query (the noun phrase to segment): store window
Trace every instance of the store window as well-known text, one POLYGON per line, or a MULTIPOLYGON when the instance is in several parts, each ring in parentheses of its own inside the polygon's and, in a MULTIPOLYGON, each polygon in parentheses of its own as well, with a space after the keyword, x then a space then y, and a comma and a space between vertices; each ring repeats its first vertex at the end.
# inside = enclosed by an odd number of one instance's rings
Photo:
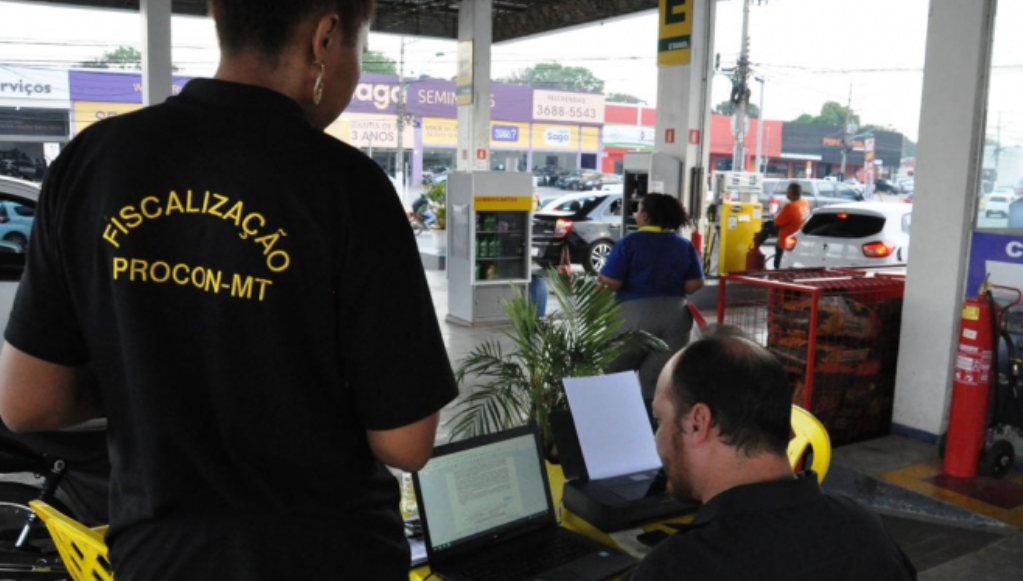
POLYGON ((999 2, 996 16, 988 100, 986 136, 984 146, 982 172, 976 190, 978 208, 976 225, 978 230, 1001 233, 1023 234, 1023 102, 1020 98, 1019 87, 1023 80, 1023 70, 1019 65, 1023 60, 1023 39, 1018 32, 1018 24, 1023 21, 1023 2, 999 2))

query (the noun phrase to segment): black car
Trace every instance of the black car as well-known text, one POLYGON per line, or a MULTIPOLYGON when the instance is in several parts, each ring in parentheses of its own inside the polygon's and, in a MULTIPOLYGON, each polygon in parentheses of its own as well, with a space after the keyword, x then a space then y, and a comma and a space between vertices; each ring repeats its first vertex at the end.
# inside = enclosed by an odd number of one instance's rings
POLYGON ((874 187, 877 192, 892 194, 897 194, 901 193, 901 189, 899 185, 884 178, 877 178, 874 183, 874 187))
POLYGON ((556 184, 561 189, 578 189, 577 186, 579 181, 582 177, 584 172, 581 170, 576 170, 559 174, 556 184))
POLYGON ((568 247, 572 264, 582 264, 588 273, 598 274, 613 246, 622 236, 622 195, 617 193, 591 192, 563 196, 542 211, 533 215, 532 255, 535 262, 545 267, 560 263, 563 248, 568 247))

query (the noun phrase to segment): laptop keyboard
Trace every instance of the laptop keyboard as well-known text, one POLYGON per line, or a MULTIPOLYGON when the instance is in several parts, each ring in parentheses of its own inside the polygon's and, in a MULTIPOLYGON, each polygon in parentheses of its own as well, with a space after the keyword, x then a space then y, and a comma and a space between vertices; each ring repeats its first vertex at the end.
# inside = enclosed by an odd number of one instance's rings
POLYGON ((502 548, 501 552, 486 560, 468 564, 459 571, 473 581, 521 581, 551 570, 596 551, 593 545, 583 542, 571 535, 563 534, 556 534, 551 536, 544 535, 538 540, 528 540, 521 544, 517 542, 502 548))

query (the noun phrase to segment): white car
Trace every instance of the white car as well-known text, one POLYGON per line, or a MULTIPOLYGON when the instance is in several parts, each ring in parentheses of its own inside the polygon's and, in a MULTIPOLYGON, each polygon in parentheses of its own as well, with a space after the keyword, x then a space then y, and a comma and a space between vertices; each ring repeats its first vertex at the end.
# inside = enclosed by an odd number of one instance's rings
POLYGON ((1003 193, 996 192, 987 196, 987 200, 983 207, 984 209, 984 215, 987 219, 993 216, 1009 217, 1009 206, 1014 200, 1016 196, 1003 193))
POLYGON ((875 266, 907 263, 909 250, 912 204, 873 202, 861 203, 832 205, 816 210, 798 232, 783 242, 784 253, 781 265, 785 268, 796 268, 838 266, 875 266))

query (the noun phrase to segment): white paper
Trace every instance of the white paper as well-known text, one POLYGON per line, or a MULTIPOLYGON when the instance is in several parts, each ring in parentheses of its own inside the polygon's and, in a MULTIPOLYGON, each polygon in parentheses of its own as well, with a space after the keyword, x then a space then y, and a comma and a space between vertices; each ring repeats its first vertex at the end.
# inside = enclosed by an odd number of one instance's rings
POLYGON ((660 468, 661 464, 656 448, 653 433, 643 401, 640 384, 635 373, 630 372, 583 378, 565 378, 563 381, 578 435, 587 471, 591 479, 607 478, 660 468))

